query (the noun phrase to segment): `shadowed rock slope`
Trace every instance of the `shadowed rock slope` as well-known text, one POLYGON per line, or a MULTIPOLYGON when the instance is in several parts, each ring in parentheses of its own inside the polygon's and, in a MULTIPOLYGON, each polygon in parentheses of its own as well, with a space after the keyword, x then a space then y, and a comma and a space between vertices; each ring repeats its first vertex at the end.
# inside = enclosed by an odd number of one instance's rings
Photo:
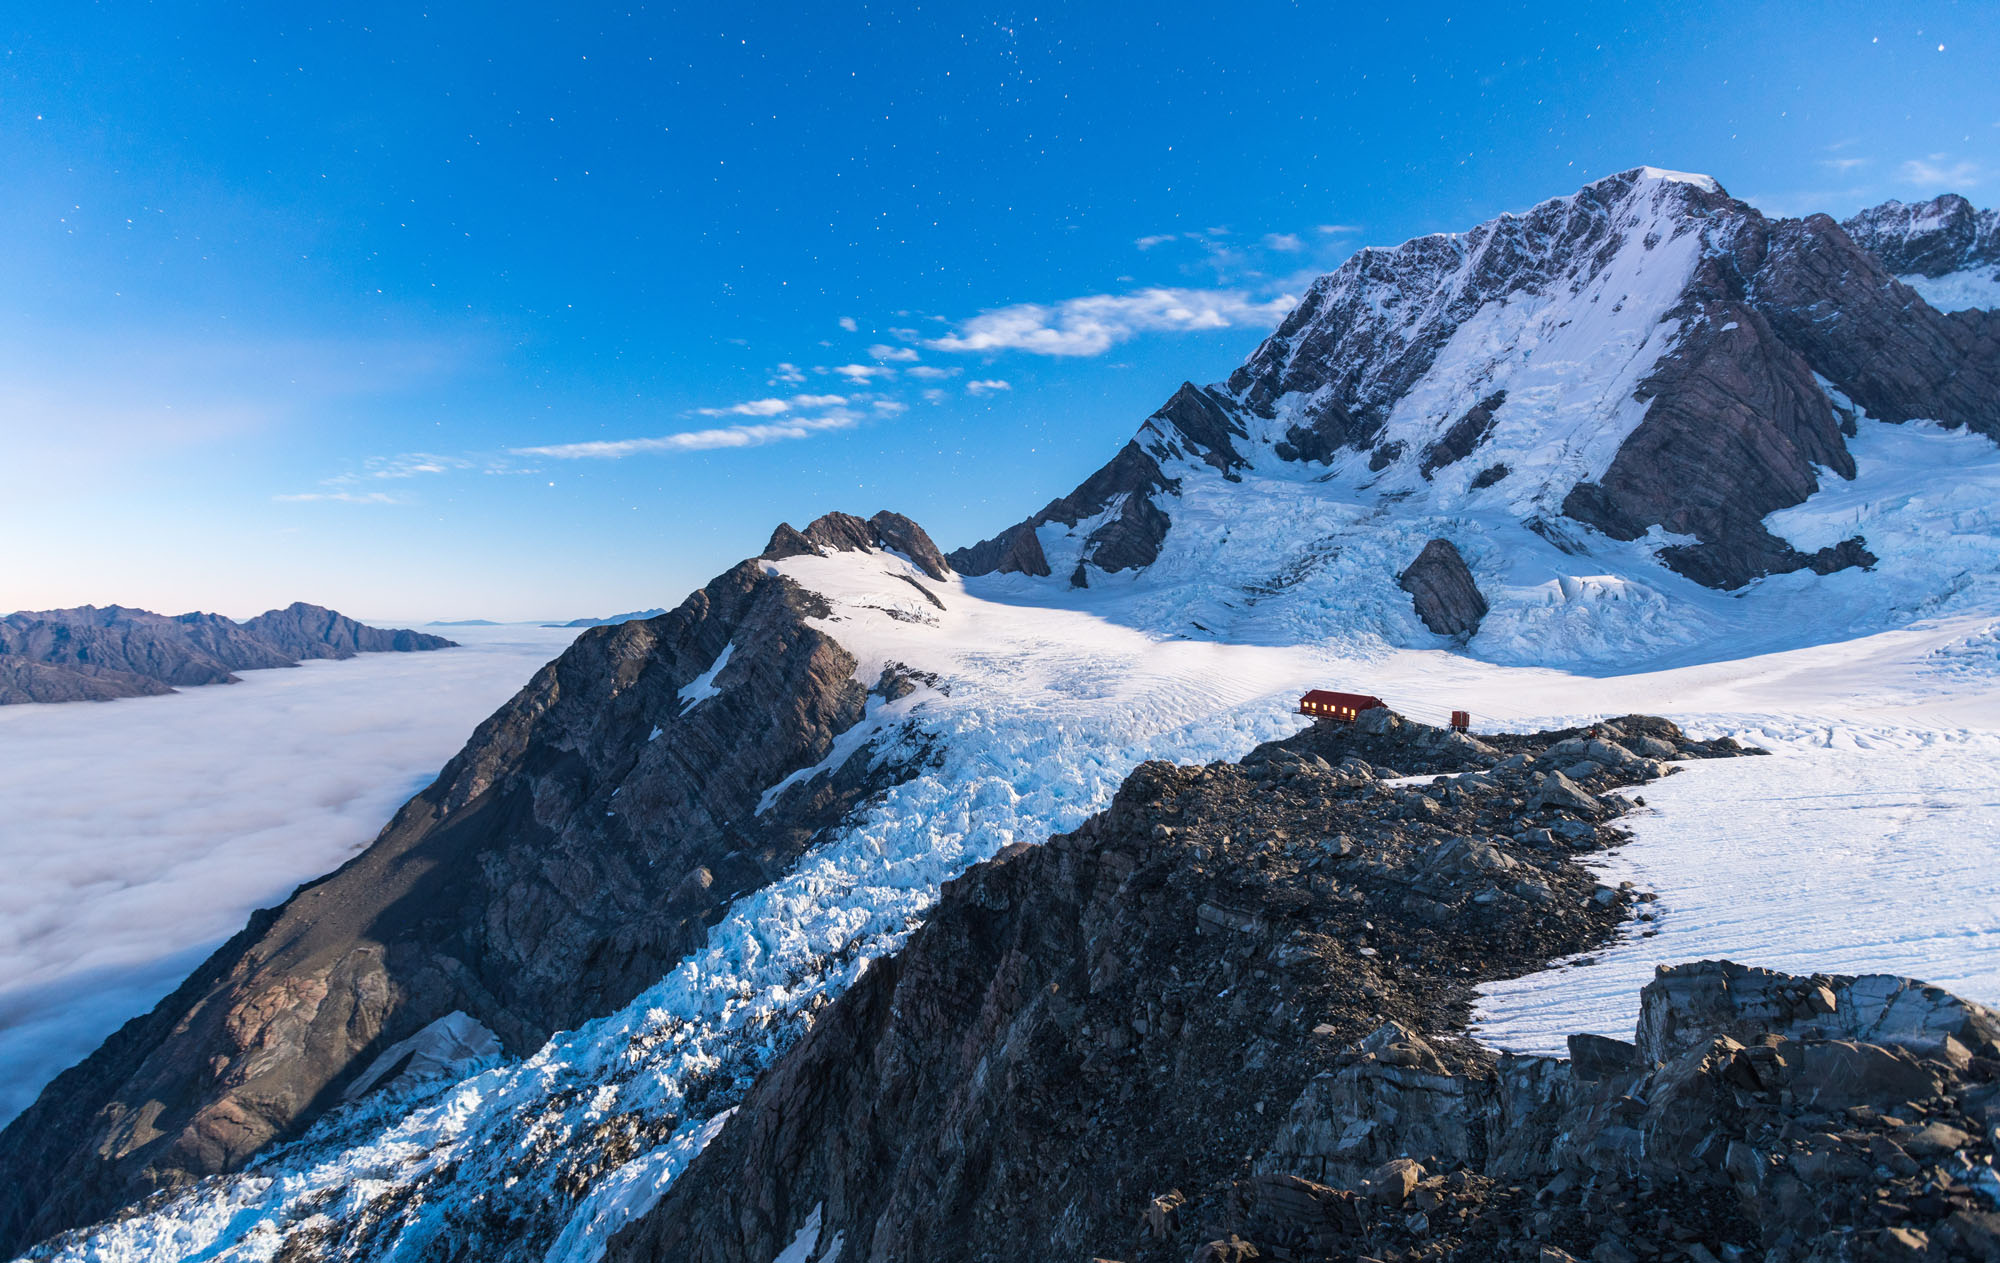
POLYGON ((0 704, 109 699, 167 693, 177 687, 236 682, 235 671, 293 666, 306 659, 346 659, 362 652, 405 652, 455 647, 455 641, 414 631, 376 629, 314 604, 296 603, 240 623, 219 615, 198 613, 170 616, 119 606, 14 613, 0 620, 0 704))
MULTIPOLYGON (((1370 711, 1353 729, 1315 728, 1230 765, 1141 765, 1106 812, 1042 846, 1015 845, 946 887, 937 908, 900 954, 872 967, 758 1085, 650 1215, 613 1241, 609 1259, 769 1263, 812 1221, 818 1234, 798 1260, 848 1259, 1187 1259, 1212 1225, 1228 1226, 1294 1101, 1388 1020, 1429 1033, 1462 1030, 1475 986, 1602 943, 1626 916, 1651 914, 1633 892, 1602 887, 1576 857, 1620 840, 1610 823, 1626 803, 1606 790, 1663 774, 1659 759, 1740 754, 1732 742, 1691 742, 1668 722, 1635 716, 1587 731, 1475 740, 1370 711), (1414 772, 1469 773, 1439 784, 1391 786, 1387 780, 1414 772), (1149 1229, 1148 1208, 1173 1189, 1173 1203, 1149 1229)), ((1491 1074, 1491 1055, 1449 1037, 1427 1064, 1438 1073, 1491 1074)))
POLYGON ((704 942, 705 928, 733 898, 778 876, 826 829, 912 768, 859 757, 759 801, 790 774, 821 762, 838 735, 862 718, 874 681, 857 680, 855 658, 809 622, 829 612, 818 599, 755 561, 738 564, 664 617, 590 630, 480 727, 435 782, 403 807, 367 852, 258 915, 151 1013, 130 1022, 87 1060, 61 1075, 0 1138, 0 1252, 105 1215, 149 1192, 240 1167, 266 1145, 296 1134, 359 1080, 388 1081, 398 1067, 373 1065, 385 1051, 449 1059, 453 1048, 529 1053, 551 1034, 620 1007, 704 942))

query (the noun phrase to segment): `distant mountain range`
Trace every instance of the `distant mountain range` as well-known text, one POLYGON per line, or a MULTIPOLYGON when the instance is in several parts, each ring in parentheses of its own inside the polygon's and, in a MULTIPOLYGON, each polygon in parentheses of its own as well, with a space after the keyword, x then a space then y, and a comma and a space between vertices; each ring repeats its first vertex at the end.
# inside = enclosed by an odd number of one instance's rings
POLYGON ((667 612, 662 606, 649 609, 629 612, 600 618, 581 618, 562 623, 554 623, 542 624, 546 627, 575 628, 584 628, 615 625, 631 621, 654 618, 667 612))
POLYGON ((299 602, 241 622, 220 615, 197 612, 171 616, 120 606, 18 612, 0 619, 0 704, 96 701, 169 693, 179 687, 237 682, 236 671, 295 666, 303 659, 345 659, 364 652, 407 652, 457 647, 452 640, 413 631, 372 628, 324 607, 299 602))

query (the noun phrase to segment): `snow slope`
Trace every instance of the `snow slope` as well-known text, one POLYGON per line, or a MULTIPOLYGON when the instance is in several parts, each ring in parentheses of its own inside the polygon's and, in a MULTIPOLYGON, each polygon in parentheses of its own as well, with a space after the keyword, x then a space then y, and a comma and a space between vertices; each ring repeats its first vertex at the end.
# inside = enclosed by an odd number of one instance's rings
POLYGON ((1913 274, 1898 276, 1899 280, 1918 292, 1925 300, 1940 311, 1979 310, 2000 309, 2000 271, 1988 268, 1952 272, 1936 277, 1913 274))
MULTIPOLYGON (((1830 477, 1805 504, 1769 516, 1769 528, 1805 552, 1862 533, 1880 563, 1821 577, 1808 571, 1763 578, 1736 592, 1717 592, 1669 571, 1651 555, 1667 536, 1622 543, 1576 528, 1553 539, 1523 524, 1524 503, 1510 501, 1506 483, 1476 492, 1454 492, 1442 474, 1427 494, 1387 495, 1360 453, 1328 469, 1274 460, 1259 463, 1228 482, 1193 462, 1172 471, 1184 481, 1160 558, 1144 571, 1093 572, 1088 593, 1072 593, 1061 581, 1006 574, 986 580, 1008 599, 1056 608, 1086 608, 1135 627, 1222 642, 1274 645, 1334 641, 1362 654, 1451 643, 1425 630, 1395 579, 1431 537, 1450 538, 1465 557, 1493 610, 1464 651, 1495 664, 1556 666, 1597 675, 1742 655, 1872 634, 1928 618, 1987 612, 2000 618, 2000 447, 1980 436, 1921 423, 1889 425, 1861 417, 1849 445, 1858 466, 1853 482, 1830 477)), ((1093 525, 1087 520, 1070 529, 1052 522, 1039 531, 1056 576, 1093 525)))

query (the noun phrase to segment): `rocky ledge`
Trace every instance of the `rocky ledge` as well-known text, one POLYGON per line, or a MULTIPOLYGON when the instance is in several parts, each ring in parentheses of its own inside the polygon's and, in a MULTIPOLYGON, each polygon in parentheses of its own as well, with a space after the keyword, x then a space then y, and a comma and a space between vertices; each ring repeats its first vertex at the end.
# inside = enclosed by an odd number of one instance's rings
MULTIPOLYGON (((1665 720, 1633 716, 1585 730, 1472 738, 1370 710, 1355 726, 1320 726, 1258 749, 1239 764, 1140 766, 1104 813, 1041 846, 1014 845, 949 885, 903 953, 875 965, 758 1084, 654 1210, 613 1241, 608 1259, 754 1262, 847 1259, 1216 1259, 1353 1257, 1433 1248, 1512 1258, 1527 1232, 1497 1210, 1470 1228, 1445 1211, 1412 1228, 1418 1205, 1386 1204, 1358 1185, 1404 1151, 1430 1160, 1408 1194, 1445 1175, 1524 1214, 1544 1209, 1520 1175, 1498 1195, 1479 1146, 1498 1073, 1493 1054, 1462 1037, 1479 982, 1523 973, 1607 941, 1628 918, 1651 919, 1647 895, 1601 884, 1578 858, 1624 840, 1615 823, 1636 788, 1685 759, 1750 754, 1730 741, 1695 742, 1665 720), (1320 1153, 1307 1122, 1360 1054, 1387 1065, 1403 1049, 1455 1104, 1409 1099, 1400 1132, 1333 1128, 1320 1153)), ((1676 1219, 1701 1241, 1709 1220, 1676 1219)))

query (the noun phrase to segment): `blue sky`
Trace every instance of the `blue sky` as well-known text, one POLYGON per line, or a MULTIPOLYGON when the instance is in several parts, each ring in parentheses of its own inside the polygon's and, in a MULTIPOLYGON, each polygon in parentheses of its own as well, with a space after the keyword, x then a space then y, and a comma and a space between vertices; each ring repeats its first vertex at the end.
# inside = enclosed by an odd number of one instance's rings
POLYGON ((989 533, 1069 490, 1182 381, 1225 376, 1310 279, 1357 248, 1469 225, 1640 163, 1704 172, 1773 213, 1833 212, 1953 190, 1992 205, 2000 159, 2000 17, 1989 5, 1795 4, 1226 6, 655 6, 101 4, 13 6, 0 26, 0 488, 0 609, 94 602, 245 613, 302 598, 373 616, 529 618, 665 605, 762 544, 772 525, 834 508, 909 512, 949 548, 989 533))

